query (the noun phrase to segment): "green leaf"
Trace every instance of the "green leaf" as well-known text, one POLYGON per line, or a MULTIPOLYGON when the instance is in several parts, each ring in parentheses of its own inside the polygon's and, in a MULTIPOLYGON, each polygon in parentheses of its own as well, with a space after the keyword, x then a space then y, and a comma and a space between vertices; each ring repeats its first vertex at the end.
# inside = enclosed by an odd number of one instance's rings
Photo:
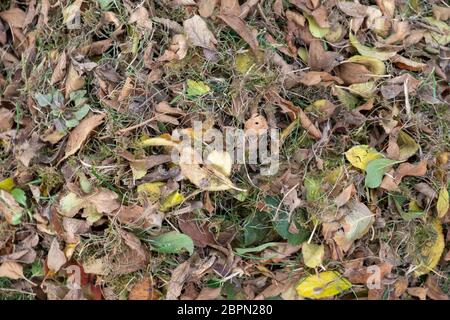
POLYGON ((31 277, 41 277, 45 275, 42 263, 38 260, 37 260, 33 262, 31 266, 31 277))
POLYGON ((27 203, 26 202, 27 198, 25 193, 22 189, 16 188, 11 191, 11 194, 16 201, 18 203, 24 207, 27 207, 27 203))
POLYGON ((179 253, 186 250, 192 255, 194 248, 194 244, 192 239, 188 236, 184 234, 174 231, 172 231, 159 236, 150 240, 154 250, 161 253, 179 253))
POLYGON ((35 93, 35 98, 39 106, 44 107, 48 106, 52 104, 52 95, 50 94, 43 94, 37 93, 36 95, 35 93))
POLYGON ((67 120, 66 119, 65 124, 67 128, 71 128, 76 127, 79 123, 80 122, 76 119, 69 119, 71 120, 67 120))
POLYGON ((90 110, 90 106, 86 104, 80 108, 80 109, 75 112, 74 113, 75 118, 80 121, 88 114, 90 110))
POLYGON ((383 176, 389 167, 400 162, 398 161, 385 158, 380 158, 371 161, 367 164, 366 171, 365 186, 369 188, 375 188, 379 187, 382 181, 383 176))
POLYGON ((210 87, 203 82, 201 81, 196 81, 189 79, 187 81, 187 95, 190 96, 200 96, 205 94, 209 92, 210 91, 210 87))
POLYGON ((99 4, 101 9, 104 10, 109 8, 114 1, 115 0, 96 0, 99 4))
MULTIPOLYGON (((279 210, 278 213, 275 211, 279 204, 278 200, 272 197, 266 197, 265 202, 269 208, 272 208, 271 213, 272 217, 277 214, 277 218, 273 222, 274 227, 277 232, 283 239, 287 240, 289 244, 294 245, 298 245, 302 243, 307 240, 310 234, 308 230, 301 225, 298 221, 294 220, 288 220, 288 213, 283 210, 279 210), (294 223, 298 233, 292 233, 289 231, 291 223, 294 223)), ((294 218, 299 215, 292 215, 294 218)))

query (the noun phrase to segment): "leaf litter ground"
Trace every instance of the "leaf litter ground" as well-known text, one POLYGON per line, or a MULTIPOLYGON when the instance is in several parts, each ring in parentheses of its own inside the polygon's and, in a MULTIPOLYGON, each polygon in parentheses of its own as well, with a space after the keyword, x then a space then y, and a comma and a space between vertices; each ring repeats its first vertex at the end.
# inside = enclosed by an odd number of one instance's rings
MULTIPOLYGON (((448 300, 450 291, 449 204, 450 5, 445 1, 409 1, 219 0, 97 1, 11 0, 0 3, 0 299, 121 299, 144 300, 173 299, 427 299, 448 300), (231 150, 219 150, 206 135, 209 128, 222 133, 235 128, 247 133, 279 130, 279 166, 271 173, 266 164, 234 163, 231 150), (177 149, 184 158, 198 156, 194 147, 181 148, 173 133, 179 131, 209 148, 205 164, 176 163, 170 155, 177 149), (204 131, 194 131, 194 123, 201 123, 204 131)), ((251 143, 243 149, 244 156, 250 153, 251 143)))

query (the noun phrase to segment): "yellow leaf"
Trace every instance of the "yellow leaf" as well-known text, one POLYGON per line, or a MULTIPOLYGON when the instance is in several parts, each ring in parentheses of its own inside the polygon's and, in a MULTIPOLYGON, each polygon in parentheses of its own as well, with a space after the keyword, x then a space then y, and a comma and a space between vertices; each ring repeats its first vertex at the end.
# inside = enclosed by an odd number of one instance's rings
POLYGON ((11 178, 7 178, 0 181, 0 189, 7 191, 7 192, 11 192, 12 188, 13 190, 15 186, 16 186, 13 179, 11 178))
POLYGON ((447 189, 445 185, 443 185, 440 190, 437 202, 437 206, 436 206, 438 214, 438 217, 441 218, 445 216, 449 209, 449 194, 447 189))
POLYGON ((327 271, 319 273, 318 275, 313 275, 305 278, 300 281, 296 288, 298 295, 302 297, 316 299, 331 297, 351 288, 351 283, 346 279, 342 277, 339 273, 332 271, 327 271))
POLYGON ((348 88, 351 92, 356 94, 364 98, 370 99, 369 98, 373 97, 374 94, 376 90, 376 87, 375 82, 371 81, 367 82, 361 83, 356 83, 349 86, 348 88))
POLYGON ((428 273, 435 268, 438 263, 443 252, 445 247, 445 242, 442 227, 438 219, 434 219, 427 227, 431 227, 433 233, 430 238, 425 241, 425 243, 420 243, 422 249, 419 255, 415 257, 415 263, 419 266, 415 271, 415 276, 420 276, 428 273))
POLYGON ((189 96, 200 96, 205 94, 209 92, 210 91, 210 87, 203 82, 201 81, 196 81, 189 79, 187 81, 187 91, 186 91, 189 96))
POLYGON ((208 154, 207 159, 208 163, 212 166, 217 170, 226 176, 230 176, 231 172, 232 165, 232 161, 231 157, 229 153, 225 151, 218 151, 214 150, 208 154))
POLYGON ((398 137, 397 139, 397 143, 399 147, 399 160, 405 160, 412 156, 413 155, 419 150, 419 146, 415 141, 413 138, 403 131, 399 131, 398 137))
POLYGON ((160 208, 159 209, 164 212, 177 205, 181 204, 185 199, 183 195, 177 191, 174 191, 167 196, 161 204, 160 208))
POLYGON ((138 193, 146 196, 150 202, 154 202, 158 201, 161 195, 161 188, 166 183, 160 182, 148 182, 150 183, 145 183, 140 185, 136 188, 138 193))
POLYGON ((303 62, 306 64, 308 64, 308 52, 304 47, 300 47, 297 52, 297 53, 299 57, 302 61, 303 62))
POLYGON ((305 15, 305 16, 308 21, 308 26, 311 33, 314 37, 318 38, 322 38, 326 35, 327 35, 330 30, 330 28, 321 28, 317 23, 314 18, 314 17, 307 15, 305 15))
POLYGON ((353 166, 358 168, 364 170, 369 162, 375 159, 383 157, 382 155, 373 148, 366 145, 361 145, 350 148, 345 154, 347 159, 353 166))
POLYGON ((369 69, 373 74, 382 75, 384 75, 386 71, 385 65, 381 60, 371 57, 364 56, 360 55, 355 55, 348 59, 346 62, 350 62, 359 64, 363 65, 369 69))
POLYGON ((146 138, 142 139, 138 144, 140 147, 155 146, 165 146, 174 147, 178 145, 176 142, 172 141, 171 136, 171 135, 166 133, 159 136, 160 137, 146 138))
POLYGON ((396 53, 395 51, 382 51, 375 48, 372 48, 362 45, 354 35, 350 33, 349 36, 350 44, 357 49, 358 52, 363 56, 365 56, 377 59, 382 61, 387 60, 397 54, 396 53))
POLYGON ((302 246, 302 252, 303 258, 305 265, 311 268, 315 268, 320 265, 322 264, 322 262, 324 255, 324 245, 320 245, 309 243, 304 243, 302 246))
POLYGON ((251 68, 251 67, 255 65, 255 61, 254 56, 248 50, 247 52, 241 53, 236 56, 235 61, 235 67, 237 72, 241 74, 246 74, 251 68))

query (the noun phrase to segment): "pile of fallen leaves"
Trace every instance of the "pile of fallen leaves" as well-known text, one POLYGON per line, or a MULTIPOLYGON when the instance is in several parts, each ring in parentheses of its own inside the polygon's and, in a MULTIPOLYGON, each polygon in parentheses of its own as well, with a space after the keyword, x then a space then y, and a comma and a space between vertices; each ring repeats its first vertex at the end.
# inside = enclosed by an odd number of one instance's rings
MULTIPOLYGON (((450 290, 449 138, 450 102, 450 7, 447 1, 381 0, 367 1, 267 0, 119 0, 6 0, 0 3, 0 299, 428 299, 448 299, 450 290), (263 173, 263 165, 233 163, 229 150, 209 150, 207 165, 172 163, 171 152, 180 145, 171 136, 176 129, 194 137, 193 121, 201 121, 204 129, 280 130, 280 166, 271 177, 263 173)), ((192 156, 196 151, 185 147, 185 156, 192 156)))

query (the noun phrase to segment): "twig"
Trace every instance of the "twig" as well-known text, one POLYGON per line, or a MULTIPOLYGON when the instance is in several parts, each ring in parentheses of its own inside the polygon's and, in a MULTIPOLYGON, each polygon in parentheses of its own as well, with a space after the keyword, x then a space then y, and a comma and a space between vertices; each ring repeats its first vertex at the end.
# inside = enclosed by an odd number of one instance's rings
POLYGON ((146 120, 136 125, 126 128, 116 131, 118 132, 116 133, 120 135, 138 128, 144 126, 149 123, 156 119, 156 117, 152 117, 152 118, 146 120))

